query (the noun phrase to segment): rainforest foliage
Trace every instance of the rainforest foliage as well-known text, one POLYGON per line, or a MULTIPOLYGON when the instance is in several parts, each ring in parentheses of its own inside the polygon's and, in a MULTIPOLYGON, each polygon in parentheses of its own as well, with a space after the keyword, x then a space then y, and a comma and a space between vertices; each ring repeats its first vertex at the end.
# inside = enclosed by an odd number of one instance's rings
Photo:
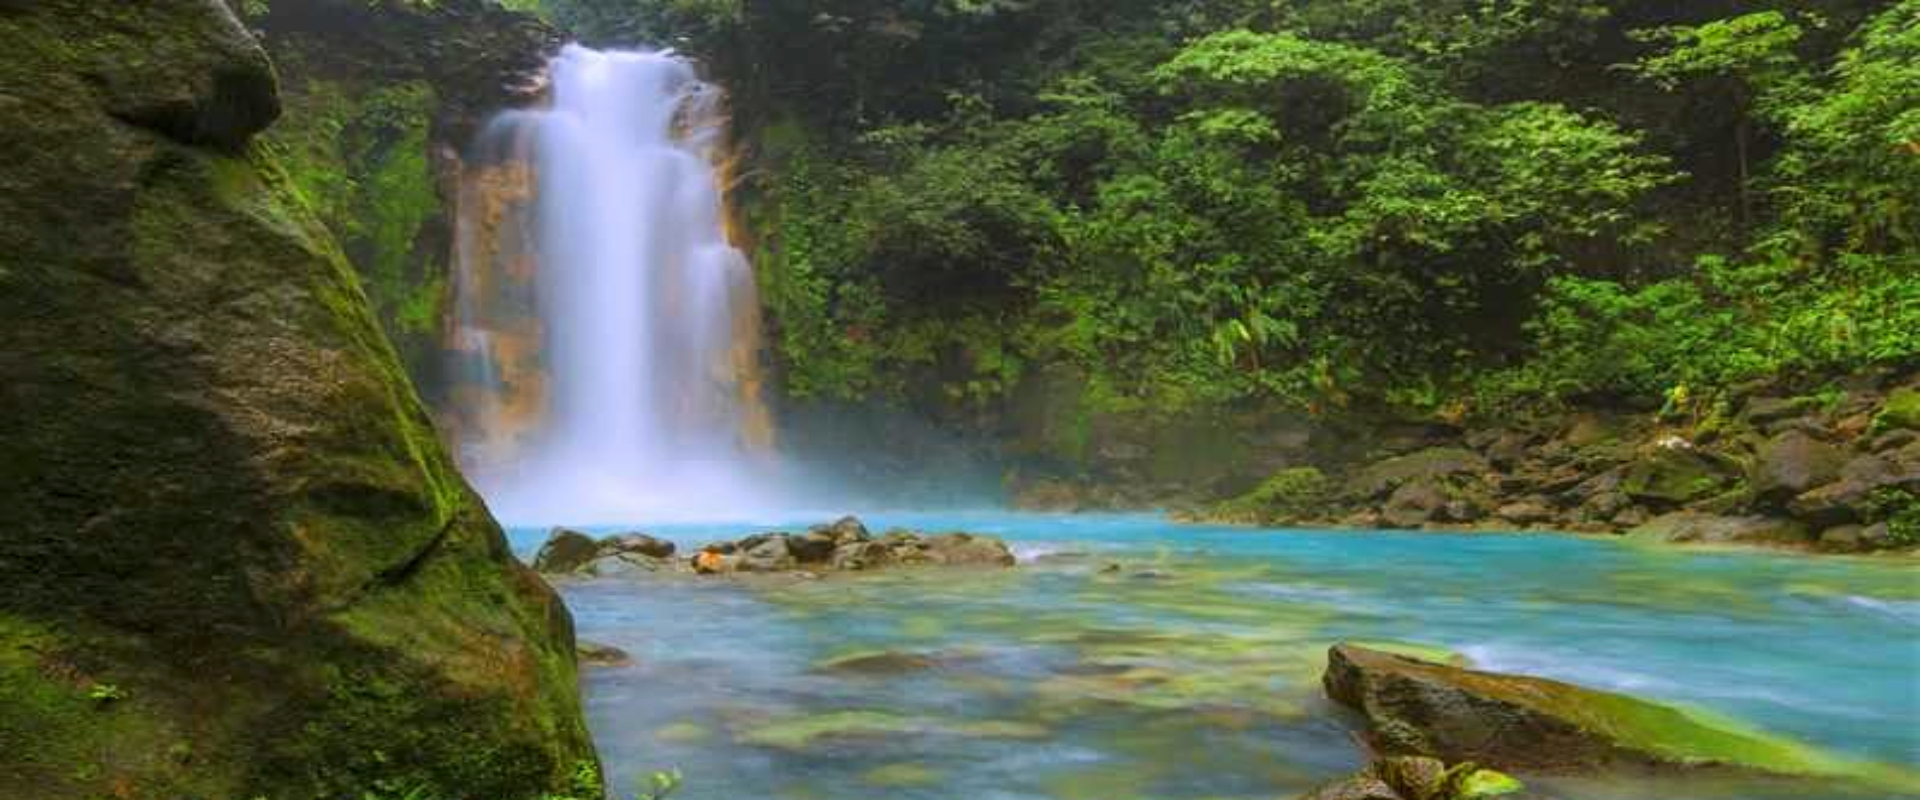
POLYGON ((1642 403, 1779 374, 1839 375, 1920 358, 1920 2, 1547 0, 544 0, 549 15, 591 40, 668 42, 702 56, 734 92, 750 159, 741 193, 761 241, 757 261, 788 391, 798 396, 993 405, 1039 374, 1069 375, 1094 409, 1169 413, 1234 404, 1326 410, 1358 404, 1484 412, 1537 401, 1642 403))

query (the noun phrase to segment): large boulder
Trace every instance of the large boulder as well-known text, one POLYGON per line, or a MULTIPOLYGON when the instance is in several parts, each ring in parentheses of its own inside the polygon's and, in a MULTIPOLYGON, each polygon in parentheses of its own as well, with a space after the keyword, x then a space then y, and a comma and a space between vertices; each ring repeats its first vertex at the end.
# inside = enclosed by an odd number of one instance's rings
POLYGON ((1681 440, 1673 439, 1657 443, 1643 450, 1629 467, 1620 488, 1634 500, 1670 506, 1706 499, 1728 489, 1738 473, 1737 465, 1724 457, 1681 440))
POLYGON ((1838 447, 1819 440, 1799 430, 1787 430, 1767 441, 1759 450, 1749 477, 1755 494, 1763 501, 1777 507, 1808 491, 1835 481, 1847 461, 1846 453, 1838 447))
POLYGON ((1920 491, 1920 446, 1910 445, 1878 454, 1858 456, 1848 461, 1841 469, 1838 479, 1796 497, 1787 504, 1794 515, 1815 525, 1830 526, 1867 520, 1873 516, 1874 499, 1882 490, 1893 489, 1920 491))
POLYGON ((561 574, 570 573, 583 568, 601 554, 600 542, 585 533, 565 528, 555 528, 536 553, 533 563, 534 570, 546 574, 561 574))
POLYGON ((1360 498, 1381 498, 1405 484, 1418 480, 1435 481, 1452 477, 1484 473, 1491 467, 1486 459, 1477 453, 1463 448, 1435 447, 1383 460, 1365 467, 1349 482, 1348 492, 1360 498))
POLYGON ((1805 524, 1795 520, 1763 516, 1725 516, 1700 512, 1682 511, 1662 515, 1636 527, 1627 533, 1629 539, 1646 542, 1780 546, 1803 546, 1813 543, 1815 537, 1805 524))
POLYGON ((1801 746, 1705 719, 1684 710, 1542 678, 1477 671, 1428 662, 1344 643, 1331 648, 1324 684, 1328 697, 1365 717, 1369 745, 1388 755, 1423 755, 1450 761, 1469 761, 1498 769, 1556 773, 1632 768, 1658 771, 1723 768, 1787 775, 1821 775, 1843 771, 1840 762, 1801 746))
POLYGON ((551 589, 512 559, 502 532, 453 466, 334 242, 286 185, 281 162, 248 140, 275 116, 274 76, 265 56, 222 3, 211 0, 34 0, 0 5, 0 338, 0 629, 0 798, 355 798, 380 785, 416 787, 435 796, 517 798, 576 788, 570 777, 596 761, 579 706, 570 616, 551 589))

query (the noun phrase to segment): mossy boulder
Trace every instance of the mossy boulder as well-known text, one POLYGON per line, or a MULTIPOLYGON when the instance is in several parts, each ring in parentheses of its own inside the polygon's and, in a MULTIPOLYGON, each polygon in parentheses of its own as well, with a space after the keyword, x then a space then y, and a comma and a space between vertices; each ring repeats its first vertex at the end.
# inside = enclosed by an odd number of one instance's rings
POLYGON ((1329 698, 1360 713, 1366 720, 1368 741, 1381 752, 1392 755, 1422 755, 1449 761, 1469 761, 1504 770, 1563 773, 1623 768, 1668 771, 1721 768, 1791 776, 1848 775, 1850 764, 1817 751, 1694 712, 1542 678, 1467 670, 1342 643, 1331 648, 1324 683, 1329 698))
POLYGON ((1484 457, 1470 450, 1452 447, 1436 447, 1382 460, 1364 468, 1349 482, 1348 493, 1359 498, 1383 498, 1401 486, 1414 481, 1437 481, 1484 473, 1491 467, 1484 457))
POLYGON ((1874 419, 1874 428, 1881 431, 1897 429, 1920 430, 1920 388, 1900 388, 1891 393, 1874 419))
POLYGON ((1637 501, 1674 506, 1708 498, 1727 490, 1739 473, 1737 464, 1722 456, 1678 440, 1668 440, 1646 447, 1629 467, 1621 486, 1625 494, 1637 501))
POLYGON ((1251 491, 1213 506, 1203 516, 1210 520, 1239 524, 1262 525, 1296 523, 1329 516, 1333 508, 1334 483, 1320 470, 1310 466, 1288 468, 1277 472, 1251 491))
POLYGON ((1684 544, 1727 544, 1777 546, 1802 546, 1812 544, 1815 537, 1806 525, 1796 520, 1764 516, 1728 516, 1682 510, 1657 517, 1629 531, 1626 536, 1632 541, 1684 544))
POLYGON ((576 787, 575 770, 595 762, 578 703, 570 617, 550 588, 513 561, 500 530, 449 461, 340 251, 288 186, 273 157, 250 140, 278 108, 269 61, 220 2, 40 0, 0 5, 0 153, 0 315, 0 502, 10 517, 0 534, 0 797, 334 798, 358 795, 377 784, 508 800, 576 787))

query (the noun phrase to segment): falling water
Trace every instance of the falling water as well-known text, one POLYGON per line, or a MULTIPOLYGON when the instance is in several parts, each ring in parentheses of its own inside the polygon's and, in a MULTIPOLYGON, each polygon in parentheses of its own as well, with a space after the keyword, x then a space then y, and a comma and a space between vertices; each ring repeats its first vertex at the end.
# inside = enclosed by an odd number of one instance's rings
POLYGON ((454 345, 459 354, 454 428, 467 466, 498 515, 516 522, 609 523, 737 511, 751 502, 756 445, 764 438, 752 371, 756 307, 749 264, 726 237, 719 174, 724 122, 721 93, 697 78, 689 62, 665 52, 603 52, 572 45, 551 63, 551 107, 502 115, 484 133, 463 189, 454 345))

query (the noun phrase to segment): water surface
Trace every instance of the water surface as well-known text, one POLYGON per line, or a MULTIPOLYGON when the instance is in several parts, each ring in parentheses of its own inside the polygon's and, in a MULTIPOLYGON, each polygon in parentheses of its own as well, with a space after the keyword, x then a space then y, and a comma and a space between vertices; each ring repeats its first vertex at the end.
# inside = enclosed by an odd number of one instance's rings
MULTIPOLYGON (((1001 572, 900 572, 815 580, 595 582, 562 587, 584 637, 633 652, 634 666, 592 671, 585 678, 590 721, 615 786, 625 789, 653 769, 682 769, 687 800, 774 798, 853 800, 1125 800, 1133 798, 1285 798, 1358 766, 1350 719, 1322 699, 1317 681, 1327 645, 1343 640, 1408 642, 1456 650, 1481 668, 1541 675, 1706 709, 1853 758, 1913 769, 1920 761, 1920 592, 1915 562, 1638 548, 1612 541, 1553 535, 1271 531, 1179 526, 1152 516, 1048 516, 997 514, 872 515, 868 525, 971 530, 1005 537, 1024 558, 1020 569, 1001 572), (912 669, 834 670, 832 659, 869 654, 909 655, 912 669)), ((1878 798, 1889 791, 1801 785, 1534 781, 1548 795, 1578 800, 1641 798, 1878 798)), ((647 529, 689 545, 780 525, 679 525, 647 529)), ((524 529, 513 534, 523 552, 544 536, 524 529)))

